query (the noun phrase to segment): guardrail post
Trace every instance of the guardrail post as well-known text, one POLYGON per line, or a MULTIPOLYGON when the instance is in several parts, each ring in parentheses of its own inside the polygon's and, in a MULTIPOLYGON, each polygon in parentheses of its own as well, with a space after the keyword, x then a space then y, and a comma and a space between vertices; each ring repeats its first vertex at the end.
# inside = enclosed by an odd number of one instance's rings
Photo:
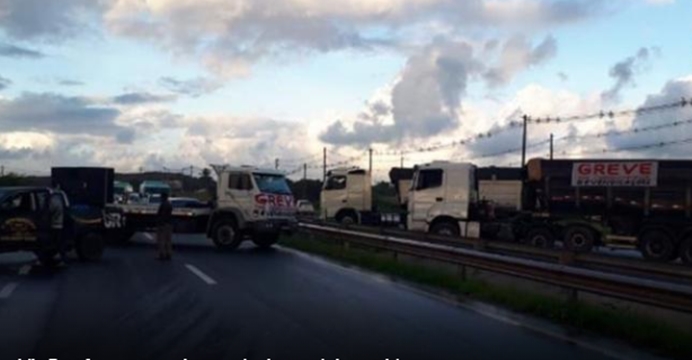
POLYGON ((466 266, 462 264, 459 264, 457 268, 458 274, 464 282, 465 281, 467 280, 467 275, 466 266))
POLYGON ((575 261, 575 253, 570 251, 565 251, 561 252, 558 259, 560 264, 565 265, 570 265, 574 263, 575 261))

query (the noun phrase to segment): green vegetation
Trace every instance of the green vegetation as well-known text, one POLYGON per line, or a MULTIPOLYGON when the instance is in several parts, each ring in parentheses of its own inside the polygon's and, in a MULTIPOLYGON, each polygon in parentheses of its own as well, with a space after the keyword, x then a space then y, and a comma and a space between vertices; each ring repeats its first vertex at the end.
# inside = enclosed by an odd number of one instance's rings
POLYGON ((9 173, 2 176, 0 176, 0 187, 13 186, 25 186, 29 184, 24 176, 12 173, 9 173))
POLYGON ((585 303, 563 300, 553 297, 525 292, 514 288, 492 285, 476 280, 463 280, 457 275, 449 271, 396 261, 391 255, 354 248, 346 250, 337 245, 299 234, 281 240, 282 245, 306 252, 317 254, 354 265, 366 269, 393 276, 426 286, 431 286, 442 289, 463 299, 473 299, 499 305, 515 311, 540 317, 592 334, 605 336, 625 341, 641 349, 647 349, 662 355, 679 359, 692 359, 692 335, 669 324, 623 310, 609 309, 585 303))

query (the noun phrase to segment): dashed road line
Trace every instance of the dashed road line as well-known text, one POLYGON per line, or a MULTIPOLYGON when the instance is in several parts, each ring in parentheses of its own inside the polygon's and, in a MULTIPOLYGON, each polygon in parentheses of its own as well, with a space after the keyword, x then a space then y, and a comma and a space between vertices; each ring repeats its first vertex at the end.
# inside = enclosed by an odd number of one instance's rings
POLYGON ((13 282, 6 284, 0 291, 0 299, 5 299, 9 298, 18 286, 19 284, 15 282, 13 282))
POLYGON ((146 238, 150 241, 153 241, 154 239, 154 237, 150 234, 152 233, 143 233, 146 238))
POLYGON ((217 284, 217 282, 199 269, 193 265, 189 264, 185 264, 186 268, 201 279, 206 283, 209 285, 213 285, 217 284))
POLYGON ((19 269, 18 274, 22 276, 28 275, 31 272, 32 266, 28 264, 27 264, 25 265, 24 265, 19 269))

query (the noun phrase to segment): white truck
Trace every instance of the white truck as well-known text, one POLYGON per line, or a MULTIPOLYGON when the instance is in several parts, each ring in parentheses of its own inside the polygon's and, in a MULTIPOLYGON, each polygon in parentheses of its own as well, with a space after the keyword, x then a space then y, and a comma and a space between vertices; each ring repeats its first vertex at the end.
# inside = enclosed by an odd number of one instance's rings
MULTIPOLYGON (((182 208, 174 209, 174 232, 203 233, 214 242, 217 247, 225 249, 235 249, 245 240, 251 240, 259 247, 269 247, 276 243, 282 232, 293 232, 297 226, 295 201, 284 174, 272 169, 263 169, 247 166, 211 165, 218 177, 214 204, 209 209, 195 208, 182 208)), ((129 238, 137 231, 148 231, 156 228, 156 209, 150 206, 126 206, 121 206, 127 224, 122 237, 129 238)))
POLYGON ((324 220, 331 219, 344 224, 365 224, 369 225, 400 224, 403 219, 399 213, 380 213, 373 207, 372 198, 372 182, 370 173, 366 170, 355 167, 350 168, 339 168, 329 171, 320 194, 320 218, 324 220))

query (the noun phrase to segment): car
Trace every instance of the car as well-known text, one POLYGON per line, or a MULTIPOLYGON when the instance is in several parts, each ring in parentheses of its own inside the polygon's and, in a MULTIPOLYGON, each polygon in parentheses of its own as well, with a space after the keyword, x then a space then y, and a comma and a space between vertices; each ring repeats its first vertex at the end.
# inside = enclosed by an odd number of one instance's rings
POLYGON ((169 199, 173 208, 192 208, 196 209, 209 208, 210 206, 209 202, 204 202, 200 200, 195 198, 179 197, 173 197, 169 199))
POLYGON ((6 252, 27 251, 35 253, 42 265, 51 266, 55 264, 55 256, 58 252, 57 245, 51 240, 51 218, 49 210, 49 204, 52 199, 62 202, 64 213, 63 235, 67 244, 68 250, 75 249, 81 260, 99 260, 103 249, 100 227, 96 223, 100 224, 103 220, 102 214, 92 214, 84 213, 81 208, 71 206, 67 196, 64 192, 40 187, 1 187, 0 192, 0 252, 6 252))
POLYGON ((302 199, 304 200, 299 200, 296 202, 296 206, 298 215, 305 216, 310 216, 315 214, 315 210, 313 204, 308 200, 302 199))

